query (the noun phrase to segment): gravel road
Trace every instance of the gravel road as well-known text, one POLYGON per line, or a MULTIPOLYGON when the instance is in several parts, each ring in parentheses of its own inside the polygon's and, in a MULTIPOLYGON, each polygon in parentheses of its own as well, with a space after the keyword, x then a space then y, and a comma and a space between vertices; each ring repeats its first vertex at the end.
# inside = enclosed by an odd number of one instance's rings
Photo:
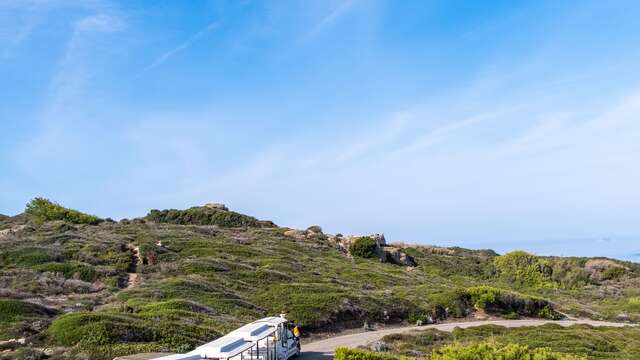
POLYGON ((543 320, 495 320, 445 323, 417 327, 415 326, 399 328, 393 328, 339 336, 318 341, 302 345, 302 353, 299 359, 308 360, 323 360, 333 358, 333 353, 337 347, 355 347, 368 344, 379 339, 388 334, 401 333, 408 332, 414 330, 422 330, 432 328, 450 332, 456 327, 466 328, 471 327, 490 324, 511 327, 538 326, 549 323, 554 323, 563 326, 569 326, 577 324, 588 324, 594 326, 607 326, 620 327, 628 324, 580 319, 573 320, 563 320, 559 321, 543 320))

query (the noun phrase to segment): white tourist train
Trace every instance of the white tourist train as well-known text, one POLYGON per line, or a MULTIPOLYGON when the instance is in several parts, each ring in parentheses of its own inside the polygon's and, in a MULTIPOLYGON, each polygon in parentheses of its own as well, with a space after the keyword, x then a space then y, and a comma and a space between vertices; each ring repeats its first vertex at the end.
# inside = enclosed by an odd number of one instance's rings
POLYGON ((204 344, 185 354, 177 354, 160 357, 153 360, 199 360, 203 359, 236 360, 285 360, 300 355, 300 344, 299 339, 291 324, 283 314, 279 317, 267 317, 245 325, 211 342, 204 344))

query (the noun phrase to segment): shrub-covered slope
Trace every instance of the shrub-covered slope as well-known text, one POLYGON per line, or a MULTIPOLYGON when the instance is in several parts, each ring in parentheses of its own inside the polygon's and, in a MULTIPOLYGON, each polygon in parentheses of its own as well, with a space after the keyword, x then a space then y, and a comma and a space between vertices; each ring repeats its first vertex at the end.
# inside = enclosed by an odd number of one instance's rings
MULTIPOLYGON (((433 349, 430 353, 420 354, 420 358, 432 360, 518 360, 586 360, 586 357, 578 356, 556 352, 546 347, 540 348, 531 348, 525 345, 510 343, 497 343, 493 341, 464 344, 456 343, 449 344, 433 349)), ((401 356, 390 354, 386 352, 375 352, 359 349, 337 348, 334 359, 339 360, 411 360, 416 358, 411 356, 401 356)))
MULTIPOLYGON (((451 333, 431 329, 403 334, 394 334, 385 336, 377 345, 378 349, 385 350, 380 354, 388 358, 409 357, 415 358, 440 359, 441 357, 430 355, 435 354, 442 355, 448 353, 459 354, 464 351, 479 356, 489 349, 484 345, 488 338, 499 347, 506 346, 526 347, 530 349, 537 349, 546 348, 553 352, 561 354, 571 354, 590 359, 630 360, 640 358, 640 328, 634 327, 615 328, 611 327, 593 327, 586 325, 576 325, 568 327, 564 327, 554 324, 548 324, 543 326, 533 327, 509 328, 493 325, 487 325, 465 329, 457 328, 451 333)), ((523 360, 531 357, 522 357, 523 360)))
POLYGON ((302 231, 294 231, 216 206, 195 207, 185 210, 152 211, 144 218, 119 221, 80 221, 86 214, 67 209, 52 211, 74 216, 34 217, 41 209, 59 205, 38 198, 24 215, 0 219, 0 300, 17 302, 7 308, 17 310, 18 315, 0 316, 0 341, 23 338, 34 348, 47 347, 54 356, 88 354, 93 358, 107 358, 126 353, 160 350, 184 351, 256 318, 285 312, 302 327, 304 333, 362 326, 363 322, 375 323, 440 321, 448 318, 478 316, 529 317, 558 318, 559 311, 599 318, 623 317, 632 320, 640 318, 639 265, 605 259, 543 258, 520 252, 499 256, 491 251, 477 251, 453 248, 395 245, 414 260, 417 266, 403 266, 373 258, 353 256, 317 227, 302 231))

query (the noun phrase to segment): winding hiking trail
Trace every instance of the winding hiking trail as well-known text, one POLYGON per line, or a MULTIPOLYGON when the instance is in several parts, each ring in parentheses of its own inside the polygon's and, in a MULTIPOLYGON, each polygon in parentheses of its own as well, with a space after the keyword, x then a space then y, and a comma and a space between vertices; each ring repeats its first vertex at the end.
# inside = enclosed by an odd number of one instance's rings
POLYGON ((353 348, 364 345, 379 340, 386 335, 398 333, 403 333, 415 330, 435 329, 450 332, 456 327, 465 328, 491 324, 512 328, 516 327, 533 326, 539 326, 551 323, 563 326, 569 326, 577 324, 587 324, 593 326, 607 326, 618 327, 629 326, 629 324, 583 319, 565 320, 556 321, 548 320, 496 320, 457 322, 430 325, 395 328, 338 336, 309 343, 302 345, 302 353, 300 358, 306 360, 319 360, 332 359, 335 349, 339 347, 349 347, 353 348))
POLYGON ((142 263, 142 259, 140 258, 140 254, 139 247, 131 244, 127 246, 127 247, 131 253, 131 261, 128 274, 127 285, 125 289, 129 289, 134 287, 139 284, 139 276, 137 273, 137 269, 138 265, 142 263))

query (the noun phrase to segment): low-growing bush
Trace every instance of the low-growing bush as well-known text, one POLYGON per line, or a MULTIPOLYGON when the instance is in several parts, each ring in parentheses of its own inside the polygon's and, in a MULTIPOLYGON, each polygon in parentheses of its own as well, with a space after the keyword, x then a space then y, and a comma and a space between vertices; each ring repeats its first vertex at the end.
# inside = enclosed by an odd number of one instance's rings
POLYGON ((539 310, 537 314, 539 318, 554 320, 560 320, 563 316, 557 312, 550 307, 552 306, 546 305, 541 309, 539 310))
POLYGON ((0 253, 0 266, 8 266, 31 267, 50 262, 54 262, 63 260, 62 256, 53 250, 40 247, 23 247, 21 248, 15 248, 1 252, 0 253))
POLYGON ((143 316, 150 317, 166 316, 170 314, 183 313, 202 313, 206 314, 215 312, 212 309, 192 301, 180 299, 175 299, 162 302, 156 302, 143 305, 138 308, 137 313, 143 316))
MULTIPOLYGON (((597 360, 630 359, 640 359, 640 329, 633 327, 593 327, 586 325, 577 325, 566 327, 552 323, 539 326, 535 326, 511 328, 495 325, 485 325, 466 328, 455 328, 451 333, 430 329, 400 334, 386 335, 382 340, 387 346, 389 352, 394 355, 405 355, 428 359, 430 354, 446 345, 452 345, 456 347, 472 344, 477 345, 490 340, 496 344, 516 344, 533 349, 546 348, 553 352, 578 356, 587 356, 591 359, 597 360)), ((505 359, 501 357, 484 357, 477 355, 470 359, 505 359)), ((537 358, 532 356, 523 358, 528 360, 537 358)))
POLYGON ((468 295, 464 289, 456 289, 432 294, 429 298, 430 303, 434 304, 433 313, 433 317, 436 319, 443 319, 450 316, 455 317, 463 317, 469 314, 471 306, 468 295))
POLYGON ((208 325, 206 316, 200 311, 194 312, 200 305, 185 302, 170 302, 142 307, 140 313, 82 312, 66 314, 59 317, 54 320, 48 330, 49 335, 54 343, 65 346, 79 345, 83 349, 91 349, 104 346, 117 344, 121 346, 125 344, 154 343, 177 352, 184 352, 190 350, 196 345, 222 335, 208 325), (191 319, 184 322, 183 319, 191 319))
POLYGON ((94 267, 84 264, 76 262, 57 263, 53 262, 51 263, 47 263, 35 266, 34 269, 38 271, 60 273, 67 279, 79 279, 88 282, 92 282, 97 278, 97 273, 94 267))
POLYGON ((368 351, 341 347, 336 349, 334 356, 334 360, 391 360, 410 359, 405 357, 399 356, 393 356, 388 354, 372 352, 368 351))
POLYGON ((488 359, 511 360, 586 360, 586 358, 551 351, 547 348, 540 348, 532 349, 525 345, 513 344, 502 344, 491 342, 485 342, 473 344, 455 344, 447 345, 433 351, 431 360, 473 360, 488 359))
MULTIPOLYGON (((540 317, 550 319, 558 319, 562 316, 554 310, 546 300, 488 286, 478 286, 465 289, 460 289, 433 294, 429 299, 431 303, 441 306, 447 310, 447 316, 460 317, 464 317, 473 311, 473 309, 480 309, 492 314, 507 315, 513 317, 521 316, 536 317, 540 317)), ((443 317, 434 313, 434 318, 440 319, 443 317)))
POLYGON ((77 312, 63 315, 55 319, 49 328, 49 334, 56 343, 65 346, 72 346, 80 343, 96 345, 103 345, 121 342, 147 342, 155 340, 153 332, 139 319, 129 316, 118 314, 97 313, 85 312, 77 312))
POLYGON ((349 247, 349 252, 352 256, 356 257, 367 258, 373 258, 377 256, 376 254, 377 244, 375 240, 371 237, 365 236, 366 237, 361 237, 354 240, 349 247))
POLYGON ((602 279, 605 280, 615 280, 620 278, 625 275, 627 271, 624 267, 611 267, 603 271, 602 275, 602 279))
POLYGON ((80 212, 76 210, 66 208, 45 198, 36 198, 26 205, 25 214, 33 221, 37 223, 42 223, 47 221, 60 220, 72 223, 81 224, 89 224, 94 225, 100 223, 102 220, 96 216, 80 212))
POLYGON ((514 251, 493 259, 493 264, 499 276, 509 282, 519 286, 527 286, 537 288, 553 288, 558 286, 552 279, 552 268, 547 261, 536 256, 523 251, 514 251))
POLYGON ((592 284, 591 274, 583 268, 585 262, 578 258, 568 258, 566 259, 554 259, 552 267, 552 280, 560 284, 563 288, 570 289, 575 289, 592 284))
POLYGON ((253 217, 231 211, 221 209, 206 207, 193 207, 185 210, 168 209, 170 210, 151 210, 145 218, 147 220, 160 223, 167 223, 187 225, 217 225, 223 227, 272 227, 276 225, 269 221, 261 221, 253 217))
POLYGON ((101 345, 83 344, 81 351, 81 353, 86 354, 89 359, 96 360, 111 360, 117 357, 133 354, 142 353, 150 353, 154 352, 156 353, 166 351, 167 347, 164 345, 156 343, 119 343, 117 344, 101 345))
POLYGON ((23 301, 10 299, 0 299, 0 323, 8 323, 35 316, 50 316, 55 314, 55 311, 39 305, 23 301))
MULTIPOLYGON (((272 285, 257 298, 259 304, 270 310, 270 313, 286 312, 289 319, 293 320, 300 326, 307 330, 322 327, 333 320, 327 315, 333 314, 337 314, 341 307, 347 300, 347 291, 338 287, 328 284, 322 284, 282 284, 272 285)), ((352 319, 355 314, 349 314, 345 312, 340 319, 344 321, 352 319)))
POLYGON ((471 302, 475 308, 481 309, 485 309, 489 306, 495 303, 497 298, 501 295, 501 290, 488 286, 478 286, 467 289, 466 292, 469 296, 471 302))

